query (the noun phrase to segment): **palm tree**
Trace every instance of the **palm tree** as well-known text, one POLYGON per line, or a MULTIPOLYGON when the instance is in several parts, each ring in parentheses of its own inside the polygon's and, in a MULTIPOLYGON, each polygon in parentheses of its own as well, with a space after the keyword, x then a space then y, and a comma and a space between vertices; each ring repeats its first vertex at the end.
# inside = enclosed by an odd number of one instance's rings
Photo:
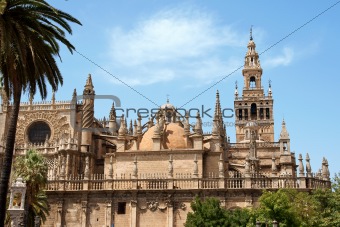
POLYGON ((53 7, 43 0, 0 0, 0 71, 3 76, 4 89, 8 97, 13 99, 13 103, 9 120, 9 126, 6 132, 6 139, 4 161, 3 167, 1 171, 0 190, 0 226, 3 226, 6 209, 6 198, 11 170, 17 122, 22 91, 34 95, 38 89, 43 99, 47 96, 46 81, 50 84, 53 90, 56 91, 63 81, 62 77, 54 57, 60 57, 59 52, 59 43, 65 45, 71 53, 76 48, 65 38, 65 33, 72 34, 72 30, 68 22, 81 23, 70 15, 53 7))
POLYGON ((14 163, 14 175, 13 179, 20 177, 26 182, 26 186, 25 211, 25 226, 34 226, 34 217, 39 216, 44 222, 49 212, 49 207, 46 194, 44 190, 43 190, 47 182, 48 167, 42 155, 38 153, 34 150, 29 150, 26 155, 17 157, 14 163))

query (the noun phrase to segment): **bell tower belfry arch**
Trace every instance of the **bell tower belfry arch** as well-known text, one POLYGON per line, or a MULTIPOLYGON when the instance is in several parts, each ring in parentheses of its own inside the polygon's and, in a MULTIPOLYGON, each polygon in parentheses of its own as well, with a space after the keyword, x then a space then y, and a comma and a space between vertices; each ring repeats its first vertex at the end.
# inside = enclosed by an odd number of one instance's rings
POLYGON ((252 28, 250 31, 250 39, 247 46, 248 50, 245 56, 245 60, 244 67, 242 71, 244 83, 241 96, 239 96, 237 84, 236 85, 234 105, 235 115, 236 139, 236 143, 247 140, 245 126, 250 121, 256 122, 258 126, 258 132, 259 140, 270 142, 274 142, 274 129, 273 106, 273 101, 271 87, 271 83, 269 80, 269 86, 267 95, 266 95, 262 86, 262 75, 263 71, 260 64, 259 55, 256 50, 256 45, 253 39, 252 32, 252 28))

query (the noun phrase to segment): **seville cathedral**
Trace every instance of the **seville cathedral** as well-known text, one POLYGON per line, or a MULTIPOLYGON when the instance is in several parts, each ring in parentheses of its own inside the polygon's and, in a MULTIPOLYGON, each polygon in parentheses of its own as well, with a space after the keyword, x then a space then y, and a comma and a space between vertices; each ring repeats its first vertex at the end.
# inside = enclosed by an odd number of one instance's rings
MULTIPOLYGON (((262 69, 252 36, 247 46, 244 67, 242 71, 244 82, 242 94, 238 93, 237 86, 234 95, 234 104, 236 135, 236 141, 231 142, 227 134, 222 115, 219 92, 211 100, 216 102, 211 134, 202 131, 202 121, 199 111, 195 119, 180 115, 169 102, 160 107, 158 112, 144 124, 140 115, 135 116, 136 120, 129 122, 122 116, 117 117, 114 104, 107 119, 99 120, 94 117, 95 89, 89 74, 82 95, 82 101, 77 100, 77 94, 75 90, 70 101, 56 101, 53 93, 52 101, 33 102, 32 98, 29 102, 21 103, 16 135, 15 156, 23 155, 30 149, 34 149, 45 156, 48 167, 48 181, 46 189, 51 209, 48 220, 42 225, 48 227, 59 227, 63 226, 82 227, 92 226, 111 227, 183 226, 190 208, 190 202, 197 196, 218 198, 225 209, 231 209, 256 206, 263 189, 295 188, 302 191, 308 191, 318 188, 330 187, 330 179, 327 159, 320 160, 320 170, 313 174, 308 153, 305 158, 291 151, 290 140, 285 121, 280 122, 282 126, 278 141, 275 141, 274 128, 274 101, 270 84, 266 93, 261 83, 262 69)), ((0 112, 0 169, 4 153, 4 141, 11 104, 3 94, 0 112)))

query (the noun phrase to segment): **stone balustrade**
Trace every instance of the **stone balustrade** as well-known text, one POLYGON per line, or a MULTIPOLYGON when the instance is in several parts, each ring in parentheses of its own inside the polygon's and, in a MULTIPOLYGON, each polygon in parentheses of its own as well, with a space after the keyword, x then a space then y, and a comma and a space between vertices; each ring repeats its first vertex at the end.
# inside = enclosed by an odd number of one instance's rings
POLYGON ((15 150, 15 155, 25 155, 28 150, 32 149, 37 151, 38 153, 43 154, 55 154, 63 150, 70 150, 77 151, 78 149, 78 143, 77 139, 71 138, 67 139, 60 140, 58 143, 47 144, 49 143, 41 143, 37 144, 27 143, 23 145, 16 145, 15 150))
POLYGON ((130 175, 127 176, 123 174, 119 176, 116 175, 111 178, 106 176, 103 174, 93 174, 88 179, 84 179, 84 175, 70 176, 61 181, 58 177, 48 179, 46 191, 69 191, 90 190, 94 191, 99 190, 181 190, 204 189, 268 189, 291 188, 304 188, 308 189, 323 188, 328 188, 330 183, 329 181, 316 178, 308 178, 304 177, 296 178, 284 176, 272 177, 261 176, 255 175, 247 177, 243 175, 230 175, 233 177, 223 178, 203 178, 193 177, 190 175, 182 175, 182 178, 177 178, 165 177, 165 175, 161 173, 155 173, 140 175, 148 178, 134 178, 130 175))

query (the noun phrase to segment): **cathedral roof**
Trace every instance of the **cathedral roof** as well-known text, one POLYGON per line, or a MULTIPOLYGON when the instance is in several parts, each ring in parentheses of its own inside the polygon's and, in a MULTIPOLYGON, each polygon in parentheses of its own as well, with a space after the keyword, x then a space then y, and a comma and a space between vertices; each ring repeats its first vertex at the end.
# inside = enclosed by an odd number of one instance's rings
MULTIPOLYGON (((177 149, 186 148, 186 145, 184 128, 180 126, 176 123, 168 123, 170 124, 165 124, 164 127, 162 134, 162 147, 165 149, 177 149)), ((152 150, 153 148, 153 141, 152 139, 154 135, 154 131, 155 127, 154 125, 153 127, 149 128, 143 136, 143 137, 141 141, 139 149, 142 150, 152 150)))

